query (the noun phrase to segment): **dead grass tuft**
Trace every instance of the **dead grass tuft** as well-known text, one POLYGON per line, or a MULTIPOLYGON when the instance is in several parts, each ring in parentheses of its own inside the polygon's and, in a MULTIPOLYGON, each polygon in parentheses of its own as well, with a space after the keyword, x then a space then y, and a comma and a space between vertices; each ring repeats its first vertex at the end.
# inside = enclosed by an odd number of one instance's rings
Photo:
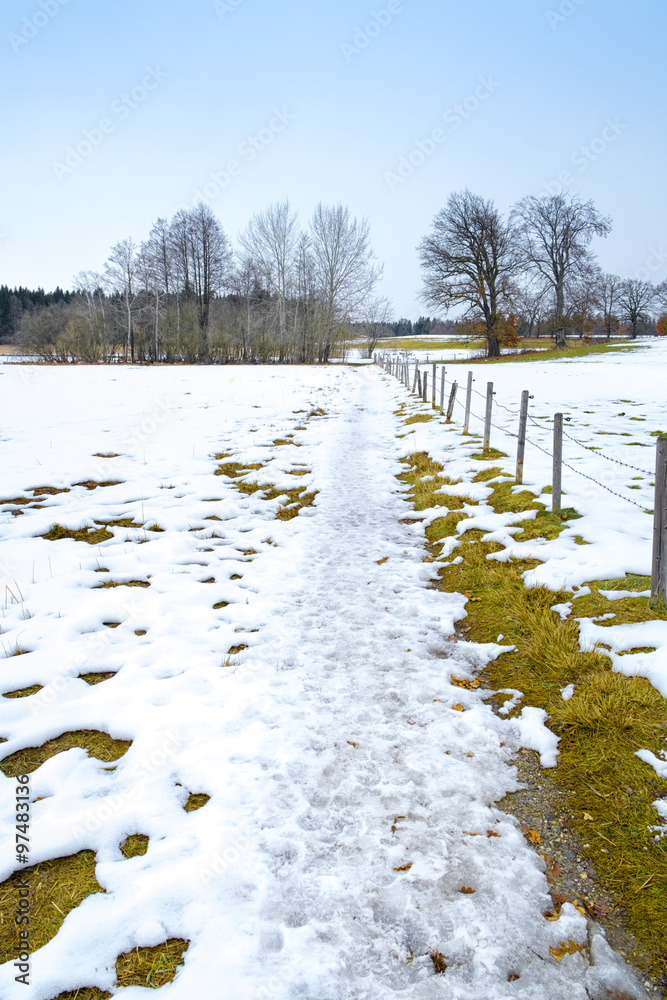
POLYGON ((138 948, 129 953, 119 956, 116 965, 118 987, 137 986, 152 989, 157 989, 173 981, 179 968, 184 964, 184 955, 189 946, 189 942, 181 939, 171 939, 163 944, 152 948, 138 948))
POLYGON ((149 844, 149 837, 145 835, 136 834, 138 835, 130 835, 121 846, 120 849, 126 859, 140 856, 144 856, 147 852, 149 844))
POLYGON ((14 778, 20 775, 32 773, 46 761, 57 754, 76 747, 86 750, 90 756, 106 763, 115 762, 125 754, 131 745, 131 741, 116 740, 106 733, 98 731, 85 730, 66 733, 38 747, 29 747, 15 752, 0 762, 0 770, 7 777, 14 778))
POLYGON ((58 524, 54 524, 50 531, 41 537, 50 541, 56 541, 64 539, 71 539, 76 541, 85 542, 91 545, 100 544, 106 541, 114 538, 113 533, 105 529, 101 529, 96 530, 92 527, 88 527, 76 530, 67 529, 58 524))
POLYGON ((208 794, 200 793, 199 794, 191 793, 183 809, 188 813, 197 811, 203 808, 210 801, 210 797, 208 794))
POLYGON ((0 912, 6 916, 0 923, 0 963, 16 957, 18 941, 18 928, 13 919, 6 918, 17 912, 21 882, 27 881, 30 903, 31 952, 35 952, 47 944, 55 937, 68 914, 77 907, 90 895, 104 892, 95 877, 95 855, 90 851, 84 851, 72 856, 52 860, 15 873, 0 886, 0 912))
POLYGON ((116 676, 116 673, 112 672, 107 672, 105 673, 89 673, 80 675, 80 679, 84 680, 89 686, 94 686, 104 682, 116 676))
POLYGON ((33 686, 23 689, 7 693, 3 697, 10 699, 17 699, 29 697, 38 693, 43 690, 43 686, 39 685, 33 685, 33 686))

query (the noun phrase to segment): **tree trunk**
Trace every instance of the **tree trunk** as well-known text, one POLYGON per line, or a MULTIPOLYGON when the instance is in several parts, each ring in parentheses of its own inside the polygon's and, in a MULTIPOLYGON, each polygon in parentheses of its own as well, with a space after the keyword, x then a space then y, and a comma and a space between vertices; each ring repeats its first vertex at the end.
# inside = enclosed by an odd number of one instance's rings
POLYGON ((487 335, 488 339, 487 344, 487 357, 500 357, 501 353, 498 338, 494 333, 487 335))

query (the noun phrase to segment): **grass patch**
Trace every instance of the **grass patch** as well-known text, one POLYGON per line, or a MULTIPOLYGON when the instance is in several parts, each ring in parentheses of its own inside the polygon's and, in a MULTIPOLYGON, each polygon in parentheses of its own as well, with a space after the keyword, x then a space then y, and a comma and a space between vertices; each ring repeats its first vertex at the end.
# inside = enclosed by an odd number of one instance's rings
POLYGON ((241 645, 232 646, 228 651, 228 655, 237 655, 249 648, 247 644, 239 644, 241 645))
POLYGON ((89 850, 71 856, 52 860, 15 873, 0 886, 0 911, 5 916, 0 923, 0 963, 15 958, 18 948, 18 927, 10 916, 17 912, 19 897, 19 884, 27 879, 30 903, 30 951, 34 952, 43 947, 53 939, 60 929, 67 915, 91 895, 104 892, 95 877, 95 854, 89 850))
POLYGON ((411 417, 405 420, 405 425, 411 425, 423 423, 428 423, 434 419, 433 415, 429 414, 416 414, 411 417))
POLYGON ((196 794, 191 792, 183 810, 189 813, 197 811, 203 808, 210 800, 210 796, 203 793, 196 794))
POLYGON ((143 581, 126 581, 124 582, 108 581, 92 589, 113 589, 121 587, 142 588, 148 588, 151 586, 149 582, 143 581))
MULTIPOLYGON (((500 451, 494 448, 490 448, 486 451, 484 451, 472 455, 471 458, 477 461, 485 461, 508 457, 507 454, 500 451)), ((501 470, 501 474, 504 474, 501 470)))
POLYGON ((612 344, 569 346, 564 349, 556 349, 552 347, 545 350, 528 350, 520 354, 500 356, 502 357, 447 361, 447 365, 468 365, 474 360, 474 364, 486 364, 540 362, 551 360, 573 360, 592 355, 636 350, 642 345, 625 343, 610 343, 612 344))
POLYGON ((70 488, 38 487, 29 491, 36 497, 50 495, 57 495, 71 492, 70 488))
MULTIPOLYGON (((539 564, 525 559, 500 562, 487 557, 502 550, 502 545, 482 542, 482 532, 472 531, 462 536, 455 553, 464 561, 441 567, 441 589, 470 595, 466 617, 458 629, 469 640, 482 643, 495 642, 499 632, 516 650, 489 664, 481 676, 493 690, 512 688, 524 692, 524 700, 510 715, 518 715, 525 704, 544 708, 550 716, 550 727, 561 737, 559 763, 553 774, 567 801, 568 824, 580 840, 586 860, 592 864, 600 884, 616 903, 605 923, 613 936, 615 927, 629 927, 636 941, 628 958, 647 973, 657 977, 667 974, 664 928, 667 924, 667 840, 656 838, 651 829, 661 822, 652 802, 667 795, 667 784, 634 755, 641 747, 659 754, 667 736, 667 702, 645 679, 612 673, 610 660, 601 647, 583 654, 579 647, 579 626, 575 620, 562 621, 552 606, 572 600, 572 594, 526 587, 522 575, 539 564), (561 690, 574 683, 575 697, 565 703, 561 690)), ((667 618, 667 613, 651 610, 648 598, 631 597, 609 602, 598 590, 648 590, 649 582, 646 577, 629 576, 621 580, 590 582, 591 594, 574 600, 573 616, 586 618, 614 612, 609 625, 667 618)), ((566 525, 547 511, 528 490, 513 497, 510 483, 495 484, 488 503, 498 510, 536 510, 536 521, 527 521, 516 537, 555 537, 566 525)), ((452 512, 432 524, 426 533, 431 546, 455 532, 460 513, 452 512)), ((434 470, 438 464, 422 453, 401 479, 412 484, 414 495, 419 489, 419 477, 424 469, 434 470)), ((563 513, 572 520, 578 512, 569 510, 563 513)))
POLYGON ((87 987, 59 994, 54 1000, 112 1000, 112 994, 101 990, 95 987, 87 987))
POLYGON ((15 752, 0 762, 0 769, 6 777, 14 778, 20 775, 32 773, 46 761, 57 754, 76 747, 84 749, 93 757, 106 763, 115 762, 125 754, 131 745, 131 741, 116 740, 106 733, 98 731, 85 730, 66 733, 37 747, 29 747, 15 752))
POLYGON ((157 989, 173 981, 179 968, 184 965, 184 955, 189 946, 189 942, 181 939, 172 939, 154 948, 138 948, 119 957, 116 963, 117 983, 119 987, 137 986, 152 989, 157 989))
POLYGON ((84 680, 89 686, 94 686, 109 680, 117 675, 115 672, 108 672, 104 673, 88 673, 80 675, 80 679, 84 680))
POLYGON ((101 544, 106 541, 114 538, 113 533, 103 528, 96 529, 89 527, 76 530, 65 529, 62 525, 54 524, 50 531, 41 537, 50 541, 56 541, 66 539, 70 539, 81 542, 85 542, 91 545, 101 544))
POLYGON ((144 856, 147 852, 149 844, 149 836, 137 834, 129 836, 121 846, 120 849, 126 859, 140 856, 144 856))
POLYGON ((7 693, 3 697, 10 699, 17 699, 29 697, 38 693, 43 690, 43 686, 39 685, 33 685, 33 686, 23 689, 7 693))
POLYGON ((106 488, 114 486, 122 485, 122 483, 118 481, 112 481, 98 482, 90 480, 72 484, 77 487, 83 487, 90 491, 100 488, 106 488))

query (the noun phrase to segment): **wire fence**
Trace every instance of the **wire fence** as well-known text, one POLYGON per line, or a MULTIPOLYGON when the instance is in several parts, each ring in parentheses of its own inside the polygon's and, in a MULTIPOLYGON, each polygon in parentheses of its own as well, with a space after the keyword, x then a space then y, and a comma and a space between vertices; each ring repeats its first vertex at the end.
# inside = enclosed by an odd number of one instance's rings
MULTIPOLYGON (((425 365, 410 357, 394 359, 376 356, 376 361, 402 381, 410 390, 411 382, 411 372, 414 367, 415 375, 424 368, 435 368, 433 364, 425 365)), ((601 447, 584 444, 563 428, 563 435, 568 439, 597 458, 640 473, 650 479, 655 473, 607 454, 601 447)), ((652 514, 653 510, 615 490, 592 475, 561 459, 561 465, 579 476, 595 484, 608 493, 647 513, 652 514)), ((465 405, 457 396, 454 403, 465 411, 467 418, 474 418, 485 424, 486 418, 465 405)), ((515 418, 520 418, 522 412, 503 404, 493 392, 493 406, 502 409, 515 418)), ((506 426, 500 425, 491 420, 489 425, 494 429, 519 441, 520 435, 506 426)), ((525 442, 553 460, 554 456, 553 450, 549 450, 527 436, 525 442)), ((553 418, 544 418, 544 423, 539 423, 528 412, 527 417, 531 424, 543 432, 547 426, 553 425, 553 418)), ((442 387, 448 384, 452 386, 454 382, 446 378, 446 367, 439 364, 440 371, 445 373, 445 377, 441 381, 441 397, 443 396, 442 387)), ((473 387, 472 393, 486 402, 488 397, 473 387)))

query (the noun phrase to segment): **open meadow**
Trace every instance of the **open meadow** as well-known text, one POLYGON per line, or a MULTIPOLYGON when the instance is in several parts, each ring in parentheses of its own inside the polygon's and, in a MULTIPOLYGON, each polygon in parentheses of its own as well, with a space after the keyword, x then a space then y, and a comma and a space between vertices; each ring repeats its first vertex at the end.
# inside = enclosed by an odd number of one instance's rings
MULTIPOLYGON (((451 424, 376 366, 177 367, 1 365, 0 628, 0 827, 3 843, 14 843, 19 794, 27 832, 0 861, 2 914, 13 914, 25 885, 31 908, 31 1000, 142 998, 149 987, 174 1000, 219 996, 284 1000, 386 1000, 400 995, 457 1000, 563 999, 661 996, 667 967, 662 933, 667 917, 667 615, 649 609, 655 440, 667 427, 664 380, 667 345, 655 342, 632 351, 527 364, 471 365, 476 381, 470 434, 464 436, 459 403, 451 424), (551 514, 551 438, 555 411, 567 417, 562 517, 551 514), (533 397, 523 486, 513 481, 518 399, 525 388, 533 397), (497 391, 490 452, 482 453, 480 417, 488 380, 497 391)), ((20 926, 5 917, 0 925, 0 997, 10 1000, 28 995, 16 976, 20 926)), ((468 369, 453 365, 445 376, 463 383, 468 369)))

